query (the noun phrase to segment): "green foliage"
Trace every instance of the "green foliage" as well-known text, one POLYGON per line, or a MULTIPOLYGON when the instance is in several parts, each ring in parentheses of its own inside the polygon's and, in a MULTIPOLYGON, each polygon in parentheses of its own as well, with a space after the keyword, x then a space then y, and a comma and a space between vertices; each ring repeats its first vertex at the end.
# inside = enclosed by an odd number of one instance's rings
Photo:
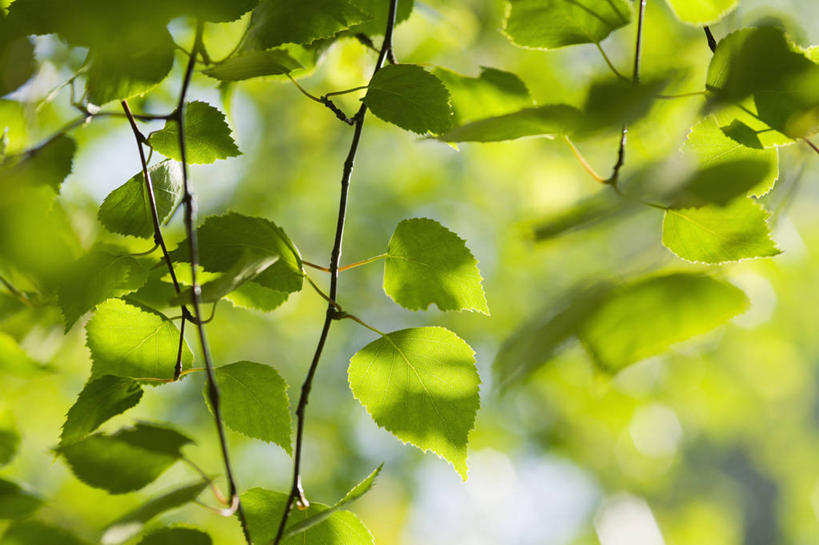
POLYGON ((36 68, 33 45, 27 37, 19 35, 3 13, 0 13, 0 96, 6 95, 16 90, 22 85, 33 75, 36 68))
POLYGON ((760 187, 764 188, 770 178, 770 162, 766 159, 759 159, 755 158, 713 162, 708 166, 695 171, 683 184, 674 207, 695 206, 711 203, 721 206, 725 206, 736 199, 760 191, 760 187))
POLYGON ((516 139, 533 136, 540 136, 552 138, 569 134, 577 126, 581 114, 579 110, 570 105, 548 105, 525 109, 511 113, 479 120, 454 128, 440 136, 440 140, 447 142, 492 142, 516 139))
MULTIPOLYGON (((291 421, 287 385, 277 371, 272 367, 255 362, 241 361, 220 367, 215 370, 216 382, 222 392, 222 408, 224 421, 229 427, 246 435, 279 445, 289 454, 292 452, 291 439, 291 421)), ((208 402, 207 385, 203 394, 208 402)))
POLYGON ((481 283, 482 279, 475 258, 466 246, 465 241, 435 221, 427 218, 412 218, 399 223, 389 242, 384 270, 384 291, 398 304, 412 310, 426 310, 430 304, 436 304, 440 310, 474 310, 488 315, 489 311, 481 283))
POLYGON ((431 72, 444 83, 450 95, 450 99, 454 112, 454 121, 460 124, 484 117, 504 114, 515 110, 534 105, 528 89, 523 81, 513 73, 483 66, 478 77, 469 77, 441 67, 437 67, 431 72))
POLYGON ((410 443, 424 451, 430 450, 449 462, 465 481, 467 476, 466 464, 468 435, 473 426, 479 403, 478 392, 480 381, 475 365, 474 350, 450 330, 438 327, 422 327, 396 331, 385 335, 361 349, 351 358, 348 373, 350 388, 378 425, 393 433, 401 441, 410 443))
POLYGON ((174 527, 172 528, 164 528, 153 531, 139 541, 139 545, 174 545, 183 543, 187 545, 211 545, 212 541, 209 535, 199 530, 181 527, 174 527))
POLYGON ((40 498, 22 489, 18 484, 0 478, 0 520, 5 519, 11 519, 13 520, 25 518, 39 508, 42 503, 40 498))
POLYGON ((270 50, 266 51, 250 50, 233 56, 203 72, 209 76, 222 81, 239 81, 262 76, 286 74, 294 70, 302 68, 301 64, 284 50, 270 50))
POLYGON ((10 188, 17 186, 48 186, 58 193, 64 179, 71 173, 73 159, 76 149, 76 142, 71 138, 64 135, 59 135, 26 155, 20 161, 8 160, 0 164, 0 179, 5 187, 10 188))
MULTIPOLYGON (((237 156, 241 154, 231 135, 230 129, 222 112, 207 103, 199 101, 194 101, 186 104, 184 117, 187 154, 186 159, 189 163, 200 164, 210 164, 219 159, 224 159, 237 156)), ((178 160, 182 159, 179 143, 179 129, 176 121, 168 120, 162 130, 151 133, 148 138, 148 144, 155 150, 169 158, 178 160)))
POLYGON ((65 445, 76 442, 97 429, 100 425, 114 416, 122 413, 138 404, 144 393, 136 380, 110 375, 105 375, 99 378, 88 382, 78 396, 77 400, 69 410, 60 437, 60 444, 65 445))
POLYGON ((681 21, 694 25, 702 25, 715 23, 735 8, 740 0, 699 0, 695 1, 685 0, 667 0, 675 14, 681 21))
POLYGON ((14 375, 25 377, 29 377, 43 370, 43 366, 27 354, 13 337, 5 333, 0 333, 0 371, 14 375))
POLYGON ((89 545, 71 533, 63 529, 37 521, 20 521, 10 525, 2 536, 2 541, 3 545, 41 545, 47 543, 58 543, 62 545, 89 545))
POLYGON ((9 463, 14 457, 19 447, 20 441, 20 435, 14 426, 7 422, 0 423, 0 467, 1 467, 9 463))

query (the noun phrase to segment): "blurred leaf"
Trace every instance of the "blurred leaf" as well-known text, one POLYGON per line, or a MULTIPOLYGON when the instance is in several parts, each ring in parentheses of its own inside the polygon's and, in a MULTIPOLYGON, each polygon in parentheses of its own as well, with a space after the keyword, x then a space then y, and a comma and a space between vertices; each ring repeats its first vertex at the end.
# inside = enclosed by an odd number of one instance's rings
MULTIPOLYGON (((267 312, 274 310, 283 304, 289 298, 289 293, 268 288, 254 281, 248 281, 241 285, 233 291, 225 296, 225 299, 229 301, 236 307, 256 310, 267 312)), ((270 268, 274 267, 277 264, 273 264, 270 268)))
POLYGON ((570 231, 586 228, 605 220, 634 210, 639 206, 632 201, 622 199, 612 191, 600 191, 588 197, 537 222, 534 228, 534 237, 536 241, 542 241, 549 240, 570 231))
POLYGON ((607 129, 620 130, 623 124, 630 124, 642 118, 648 114, 657 96, 667 83, 666 79, 662 78, 647 79, 637 84, 628 83, 618 79, 609 79, 595 82, 590 86, 583 108, 583 114, 580 126, 583 130, 592 131, 607 129))
POLYGON ((0 332, 0 372, 8 373, 22 377, 26 377, 44 370, 44 366, 29 356, 19 345, 15 339, 6 333, 0 332))
POLYGON ((192 528, 176 527, 155 530, 146 535, 137 545, 211 545, 212 541, 209 535, 204 532, 192 528))
POLYGON ((434 220, 423 218, 411 218, 399 223, 390 239, 384 270, 384 291, 398 304, 411 310, 427 310, 430 304, 436 304, 440 310, 474 310, 488 315, 489 311, 481 282, 482 278, 475 259, 463 239, 434 220))
POLYGON ((781 253, 771 238, 767 221, 769 214, 763 207, 750 199, 738 199, 726 207, 707 206, 700 208, 669 210, 664 215, 662 243, 680 258, 690 261, 709 263, 718 263, 756 257, 769 257, 781 253))
POLYGON ((197 17, 209 22, 228 22, 236 20, 244 14, 257 6, 260 0, 167 0, 165 3, 166 7, 174 9, 173 15, 177 16, 185 14, 197 17))
POLYGON ((0 422, 0 450, 0 468, 6 465, 13 459, 17 452, 21 439, 18 430, 9 422, 0 422))
MULTIPOLYGON (((287 384, 273 367, 249 361, 242 361, 219 367, 215 369, 216 381, 222 393, 222 413, 224 422, 233 429, 249 437, 256 438, 279 445, 289 454, 292 454, 290 405, 287 393, 287 384)), ((206 385, 203 394, 208 405, 211 409, 206 385)))
POLYGON ((6 95, 14 91, 24 84, 34 73, 37 67, 33 45, 25 35, 18 32, 8 20, 4 13, 0 13, 0 96, 6 95))
MULTIPOLYGON (((149 194, 141 171, 108 195, 100 207, 98 217, 101 223, 112 232, 144 238, 154 237, 154 227, 149 194)), ((159 222, 164 223, 180 202, 183 194, 182 171, 181 164, 171 160, 165 160, 149 167, 148 171, 152 184, 159 222)))
POLYGON ((686 23, 699 26, 715 23, 721 19, 737 6, 739 0, 667 0, 678 19, 686 23))
POLYGON ((513 43, 522 47, 545 49, 554 49, 574 44, 599 43, 615 30, 628 24, 632 15, 630 5, 624 0, 509 0, 503 31, 513 43))
POLYGON ((528 108, 508 114, 478 120, 452 129, 442 135, 438 139, 445 142, 492 142, 517 139, 532 136, 540 136, 549 138, 569 134, 575 130, 581 119, 581 112, 572 106, 560 104, 561 105, 546 105, 532 108, 528 108))
POLYGON ((263 76, 286 74, 293 70, 302 68, 301 64, 284 50, 251 50, 241 52, 214 66, 203 71, 206 75, 222 81, 238 81, 263 76))
POLYGON ((22 521, 14 523, 8 527, 0 539, 0 543, 4 545, 43 545, 48 544, 71 545, 88 545, 88 543, 80 539, 66 530, 37 521, 22 521))
POLYGON ((453 112, 449 100, 449 92, 439 79, 419 66, 407 64, 395 64, 383 67, 372 78, 363 101, 377 117, 410 131, 421 134, 429 132, 442 133, 452 125, 453 112))
POLYGON ((580 325, 578 336, 595 361, 606 370, 615 371, 646 358, 660 354, 675 344, 707 332, 745 311, 750 303, 742 291, 728 283, 698 274, 684 273, 673 273, 638 280, 616 290, 596 307, 593 313, 580 325))
POLYGON ((680 191, 680 195, 674 204, 675 208, 704 205, 709 203, 724 206, 728 205, 731 201, 757 191, 770 180, 771 164, 769 159, 742 159, 714 162, 709 166, 700 169, 693 173, 684 183, 680 191))
POLYGON ((469 345, 449 330, 439 327, 421 327, 392 332, 365 346, 351 358, 348 373, 350 388, 378 425, 393 433, 401 441, 410 443, 426 452, 430 450, 449 462, 465 481, 467 477, 467 446, 469 432, 472 428, 479 405, 478 393, 480 381, 475 365, 474 352, 469 345))
MULTIPOLYGON (((260 255, 253 255, 247 250, 244 255, 227 271, 218 278, 200 286, 201 292, 200 301, 205 303, 216 302, 259 275, 263 271, 277 261, 277 257, 260 255)), ((171 299, 171 304, 187 304, 192 303, 192 289, 186 289, 171 299)))
POLYGON ((13 482, 4 479, 0 479, 0 520, 7 519, 15 520, 24 518, 28 516, 40 507, 42 500, 37 496, 23 490, 20 486, 13 482))
POLYGON ((735 105, 731 104, 724 105, 714 110, 712 115, 723 132, 731 138, 748 147, 756 148, 760 145, 765 149, 790 145, 796 143, 793 139, 772 128, 766 123, 758 118, 753 98, 748 98, 739 102, 735 105), (750 136, 749 131, 753 132, 756 138, 750 136))
POLYGON ((66 272, 59 288, 59 301, 66 323, 64 331, 68 332, 76 321, 84 314, 105 300, 132 292, 140 288, 147 281, 147 271, 137 260, 126 253, 123 249, 106 245, 98 245, 74 263, 66 272))
MULTIPOLYGON (((224 114, 209 104, 199 101, 187 102, 184 115, 186 146, 186 159, 189 164, 210 164, 219 159, 224 159, 237 156, 241 154, 232 137, 230 129, 225 120, 224 114)), ((148 144, 154 149, 167 157, 181 161, 181 154, 179 146, 179 131, 176 121, 169 120, 161 130, 151 133, 148 138, 148 144)))
POLYGON ((5 187, 22 186, 37 186, 46 185, 58 192, 64 179, 71 173, 73 158, 76 151, 76 144, 73 139, 65 135, 58 135, 23 156, 18 160, 13 159, 5 161, 0 167, 0 180, 5 187))
MULTIPOLYGON (((384 2, 380 0, 350 0, 350 3, 355 6, 362 12, 368 15, 368 21, 352 26, 349 30, 350 33, 362 33, 369 36, 378 35, 383 35, 386 28, 389 5, 389 2, 384 2)), ((409 18, 413 10, 414 0, 398 0, 397 7, 395 24, 397 25, 409 18)))
POLYGON ((152 499, 107 526, 103 532, 101 542, 105 545, 117 545, 128 540, 141 530, 144 524, 161 513, 180 507, 195 500, 208 484, 208 481, 201 481, 180 487, 152 499))
POLYGON ((105 375, 97 379, 88 382, 78 396, 77 400, 69 410, 61 432, 60 442, 61 446, 76 442, 95 430, 102 424, 114 416, 122 413, 138 404, 143 394, 142 389, 136 381, 128 378, 109 375, 105 375))
MULTIPOLYGON (((149 378, 169 379, 173 378, 180 336, 177 328, 167 317, 154 310, 118 299, 112 299, 100 305, 95 314, 86 326, 87 332, 86 342, 91 352, 92 363, 92 376, 113 375, 128 377, 139 380, 149 378)), ((193 356, 185 341, 183 344, 182 367, 190 366, 193 356)))
MULTIPOLYGON (((366 526, 351 512, 342 510, 332 513, 327 519, 297 536, 288 537, 281 541, 282 545, 374 545, 373 538, 366 526)), ((241 499, 254 543, 269 543, 275 538, 279 523, 287 501, 288 495, 259 488, 254 488, 242 493, 241 499)), ((311 502, 309 507, 305 510, 294 509, 289 516, 292 526, 327 509, 327 505, 311 502)))
POLYGON ((468 77, 441 67, 437 67, 431 72, 442 81, 448 89, 455 116, 453 120, 460 124, 482 118, 504 114, 526 107, 534 106, 526 86, 518 76, 512 73, 492 68, 482 67, 478 77, 468 77))
POLYGON ((124 428, 111 435, 97 433, 75 443, 58 447, 57 452, 64 456, 76 477, 90 486, 106 490, 114 495, 139 490, 156 479, 167 469, 182 457, 181 448, 193 441, 173 429, 142 423, 130 428, 124 428))

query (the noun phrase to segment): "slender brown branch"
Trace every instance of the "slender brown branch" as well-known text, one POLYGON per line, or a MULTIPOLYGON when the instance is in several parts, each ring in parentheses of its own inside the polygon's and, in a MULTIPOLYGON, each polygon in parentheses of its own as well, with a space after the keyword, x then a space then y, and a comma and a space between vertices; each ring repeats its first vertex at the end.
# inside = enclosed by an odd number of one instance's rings
POLYGON ((307 266, 312 268, 326 272, 330 272, 330 268, 326 267, 306 261, 307 260, 302 260, 302 263, 307 266))
POLYGON ((709 48, 712 52, 716 52, 717 42, 711 31, 709 26, 704 26, 704 30, 709 48))
POLYGON ((809 139, 807 138, 803 138, 803 141, 810 147, 818 154, 819 154, 819 147, 813 142, 809 139))
MULTIPOLYGON (((291 488, 280 519, 274 545, 278 545, 283 537, 288 518, 294 502, 298 501, 299 505, 306 508, 309 504, 304 494, 301 482, 301 462, 306 410, 313 381, 332 322, 340 317, 334 302, 337 300, 339 271, 350 181, 355 160, 358 150, 367 110, 367 105, 363 103, 354 117, 355 122, 353 138, 343 168, 341 183, 341 189, 335 236, 330 261, 330 293, 324 321, 315 352, 302 387, 296 411, 297 425, 291 488)), ((391 48, 397 8, 397 0, 390 0, 389 9, 383 43, 373 71, 373 76, 380 70, 391 48)))
POLYGON ((630 82, 630 80, 621 74, 616 68, 613 64, 608 56, 603 49, 599 42, 595 42, 597 49, 600 53, 606 63, 615 76, 623 81, 630 82))

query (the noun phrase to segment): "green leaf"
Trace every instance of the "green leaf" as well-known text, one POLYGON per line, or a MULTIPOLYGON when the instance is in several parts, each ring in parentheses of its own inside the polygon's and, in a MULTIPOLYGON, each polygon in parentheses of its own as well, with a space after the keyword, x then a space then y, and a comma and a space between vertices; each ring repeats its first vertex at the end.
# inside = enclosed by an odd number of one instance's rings
POLYGON ((478 77, 468 77, 443 68, 437 67, 431 72, 444 83, 448 90, 454 111, 454 120, 459 124, 490 116, 495 116, 512 112, 521 108, 534 106, 526 86, 516 74, 492 68, 482 67, 478 77))
POLYGON ((532 108, 528 108, 508 114, 478 120, 452 129, 440 136, 439 140, 446 142, 495 142, 535 136, 550 138, 569 134, 576 129, 580 122, 582 114, 578 109, 572 106, 560 104, 561 105, 546 105, 532 108))
POLYGON ((137 382, 129 378, 110 375, 105 375, 97 379, 89 381, 80 393, 75 403, 69 410, 61 432, 60 444, 64 445, 76 442, 95 430, 102 424, 114 416, 122 413, 138 404, 143 394, 142 389, 137 382))
POLYGON ((210 68, 203 71, 206 75, 222 81, 239 81, 263 76, 287 74, 292 71, 303 67, 297 60, 292 57, 284 50, 250 50, 241 52, 210 68))
POLYGON ((7 465, 15 456, 19 447, 20 441, 20 436, 18 431, 9 423, 2 423, 2 427, 0 427, 0 467, 7 465))
MULTIPOLYGON (((231 302, 235 307, 247 309, 252 309, 267 312, 275 310, 288 299, 289 293, 271 289, 261 285, 255 281, 250 281, 241 285, 229 294, 225 296, 225 299, 231 302)), ((270 267, 274 267, 279 262, 270 267)))
MULTIPOLYGON (((250 251, 246 251, 240 259, 231 268, 216 279, 201 285, 200 302, 216 302, 257 276, 263 271, 277 261, 277 257, 260 255, 253 255, 250 251)), ((188 289, 171 298, 171 304, 185 304, 192 303, 192 289, 188 289)))
POLYGON ((171 0, 162 3, 169 8, 174 8, 179 11, 172 12, 174 16, 183 15, 189 15, 197 17, 209 22, 229 22, 234 21, 247 12, 253 9, 258 4, 258 0, 171 0))
MULTIPOLYGON (((93 357, 92 376, 113 375, 128 377, 135 379, 152 378, 169 379, 173 377, 180 336, 177 327, 167 318, 158 312, 140 305, 128 303, 120 299, 112 299, 100 305, 92 318, 87 325, 87 336, 86 341, 93 357)), ((183 345, 182 367, 190 366, 193 356, 185 341, 183 345)))
POLYGON ((202 531, 190 528, 178 527, 173 527, 156 530, 146 535, 137 545, 211 545, 212 541, 209 535, 202 531))
POLYGON ((429 132, 439 134, 449 129, 453 121, 453 112, 449 100, 449 92, 442 82, 435 76, 426 71, 421 66, 406 64, 386 65, 374 75, 368 87, 364 102, 376 116, 407 130, 422 134, 429 132))
POLYGON ((74 263, 65 274, 58 291, 60 305, 66 322, 65 331, 70 330, 74 323, 85 313, 109 298, 121 296, 139 289, 147 281, 147 272, 137 260, 129 255, 122 249, 112 246, 98 245, 74 263))
POLYGON ((583 115, 579 128, 586 132, 592 132, 605 129, 621 131, 623 124, 631 124, 642 118, 648 114, 657 96, 666 85, 666 78, 647 78, 638 84, 633 84, 617 79, 605 79, 593 83, 588 92, 583 108, 583 115))
POLYGON ((754 130, 736 120, 729 126, 720 127, 713 116, 708 116, 693 127, 687 138, 682 152, 700 169, 737 161, 757 161, 763 163, 759 167, 764 176, 757 184, 750 188, 746 194, 759 197, 771 190, 779 175, 778 153, 776 149, 762 149, 761 142, 757 148, 747 146, 754 143, 752 138, 756 136, 754 130))
POLYGON ((781 252, 770 237, 770 230, 767 224, 769 214, 762 206, 750 199, 739 199, 724 208, 710 206, 689 209, 667 210, 664 217, 662 241, 664 246, 681 258, 692 262, 718 263, 756 257, 767 257, 777 255, 781 252))
MULTIPOLYGON (((186 146, 186 158, 188 163, 197 164, 210 164, 219 159, 224 159, 237 156, 241 154, 232 137, 230 129, 225 120, 224 114, 209 104, 199 101, 187 102, 184 115, 186 146)), ((181 154, 179 146, 179 133, 177 123, 170 119, 161 130, 151 133, 148 138, 148 144, 154 149, 167 157, 181 161, 181 154)))
POLYGON ((37 521, 22 521, 15 523, 8 527, 0 539, 0 543, 4 545, 43 545, 48 544, 71 545, 89 545, 66 530, 37 521))
POLYGON ((436 304, 440 310, 464 310, 477 311, 488 315, 489 311, 482 285, 482 279, 476 260, 462 239, 434 220, 423 218, 412 218, 399 223, 389 242, 384 271, 384 291, 398 304, 412 310, 426 310, 430 304, 436 304))
POLYGON ((29 186, 48 186, 58 192, 63 181, 71 173, 73 159, 76 149, 76 144, 73 139, 65 135, 58 135, 43 145, 24 155, 21 160, 15 159, 7 160, 0 165, 0 187, 29 186))
POLYGON ((634 210, 639 204, 621 198, 612 192, 602 191, 581 200, 567 208, 558 210, 538 222, 534 227, 534 240, 539 241, 548 240, 568 232, 593 226, 600 222, 634 210))
POLYGON ((745 311, 750 303, 742 291, 730 284, 704 275, 681 273, 675 273, 642 279, 615 290, 605 301, 601 302, 590 317, 581 324, 578 333, 579 338, 597 363, 608 370, 615 371, 648 357, 660 354, 673 345, 709 331, 745 311))
POLYGON ((770 178, 771 163, 765 159, 739 159, 727 161, 718 161, 693 173, 683 184, 679 191, 680 195, 672 206, 676 208, 713 204, 724 206, 734 200, 759 191, 760 187, 764 187, 770 178))
POLYGON ((15 28, 8 21, 4 14, 0 12, 0 96, 6 95, 14 91, 24 84, 34 73, 37 67, 33 45, 27 37, 17 32, 15 28))
POLYGON ((713 116, 722 131, 729 137, 748 147, 757 149, 761 148, 766 149, 791 145, 797 142, 788 136, 772 128, 766 123, 758 118, 753 98, 748 98, 735 104, 728 104, 714 111, 713 116))
POLYGON ((101 541, 104 545, 117 545, 128 540, 140 531, 145 523, 162 513, 182 506, 195 500, 208 484, 208 481, 199 481, 175 489, 152 499, 108 525, 104 530, 101 541))
POLYGON ((20 486, 13 482, 2 479, 0 479, 0 520, 7 519, 15 520, 25 518, 39 508, 43 501, 37 496, 23 490, 20 486))
MULTIPOLYGON (((243 361, 219 367, 215 370, 216 382, 222 393, 222 413, 224 422, 231 428, 247 436, 274 443, 282 447, 287 453, 291 454, 291 425, 290 407, 287 392, 287 384, 273 367, 249 361, 243 361)), ((203 394, 210 409, 210 404, 206 387, 203 394)))
MULTIPOLYGON (((116 233, 150 239, 154 234, 154 226, 149 193, 141 170, 121 186, 110 193, 103 202, 98 213, 99 220, 109 230, 116 233)), ((159 221, 163 224, 180 202, 183 194, 182 171, 181 164, 171 160, 165 160, 148 168, 159 221)))
MULTIPOLYGON (((389 3, 378 0, 350 0, 350 3, 369 16, 369 21, 351 27, 348 32, 351 34, 360 33, 370 36, 383 35, 385 31, 389 7, 389 3)), ((414 0, 398 0, 397 5, 395 24, 397 25, 410 18, 414 5, 414 0)))
POLYGON ((424 451, 432 451, 450 463, 465 481, 467 476, 467 451, 468 435, 473 426, 479 403, 478 393, 480 381, 475 365, 474 352, 463 340, 449 330, 438 327, 421 327, 392 332, 367 345, 351 358, 348 373, 351 390, 377 423, 402 441, 412 444, 424 451))
MULTIPOLYGON (((281 541, 282 545, 373 545, 373 538, 366 526, 351 512, 342 510, 333 513, 325 520, 297 536, 288 537, 281 541)), ((279 523, 287 501, 288 495, 259 488, 253 488, 242 494, 241 498, 251 535, 254 543, 269 543, 275 538, 279 523)), ((304 520, 328 509, 328 505, 312 502, 307 510, 294 509, 290 514, 291 527, 296 526, 304 520)))
POLYGON ((368 492, 372 487, 376 478, 383 467, 383 462, 363 480, 350 490, 344 497, 331 507, 306 518, 300 522, 287 528, 285 532, 285 538, 305 531, 319 524, 328 518, 346 504, 356 500, 368 492))
POLYGON ((670 6, 679 20, 686 23, 699 26, 711 24, 720 20, 737 6, 739 0, 667 0, 670 6))
POLYGON ((0 332, 0 371, 23 377, 29 377, 44 370, 44 366, 32 358, 22 349, 14 338, 6 333, 0 332))
POLYGON ((106 490, 114 495, 139 490, 156 479, 167 469, 182 457, 181 449, 184 445, 192 443, 190 439, 172 429, 142 423, 130 428, 124 428, 111 435, 96 433, 76 443, 61 446, 56 449, 66 460, 76 477, 90 486, 106 490))
POLYGON ((624 0, 510 0, 503 31, 514 44, 523 47, 545 49, 554 49, 574 44, 599 43, 615 30, 628 24, 632 15, 629 4, 624 0))
POLYGON ((258 49, 267 49, 287 43, 308 44, 322 38, 330 38, 353 25, 367 21, 371 17, 346 0, 301 0, 296 3, 285 0, 262 0, 258 8, 254 11, 246 39, 247 43, 258 49))

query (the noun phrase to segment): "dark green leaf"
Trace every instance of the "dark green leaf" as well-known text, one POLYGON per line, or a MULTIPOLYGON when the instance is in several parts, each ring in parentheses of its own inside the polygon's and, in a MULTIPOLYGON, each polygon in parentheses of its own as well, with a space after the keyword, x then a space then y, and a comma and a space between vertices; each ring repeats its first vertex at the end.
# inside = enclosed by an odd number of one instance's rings
POLYGON ((209 535, 199 530, 181 527, 173 527, 156 530, 148 534, 137 545, 211 545, 212 541, 209 535))
MULTIPOLYGON (((277 261, 278 257, 261 255, 255 255, 247 250, 238 261, 231 268, 216 279, 203 284, 201 288, 200 301, 205 303, 218 301, 257 276, 263 271, 277 261)), ((171 298, 171 304, 187 304, 192 303, 192 290, 188 289, 171 298)))
POLYGON ((549 138, 566 135, 574 131, 580 123, 582 113, 574 106, 562 105, 546 105, 532 108, 528 108, 508 114, 478 120, 452 129, 440 136, 439 140, 447 142, 492 142, 517 139, 525 137, 538 136, 549 138))
POLYGON ((287 43, 308 44, 322 38, 329 38, 353 25, 367 21, 371 17, 346 0, 301 0, 295 3, 284 0, 262 0, 259 6, 254 12, 246 40, 253 48, 266 49, 287 43))
MULTIPOLYGON (((368 21, 351 27, 349 33, 362 33, 369 36, 384 34, 386 27, 388 13, 389 3, 378 0, 350 0, 350 3, 355 6, 364 13, 368 15, 368 21)), ((408 19, 412 13, 414 0, 398 0, 397 4, 396 19, 396 25, 408 19)))
POLYGON ((0 332, 0 371, 23 377, 28 377, 45 369, 44 366, 32 358, 22 349, 14 338, 6 333, 0 332))
POLYGON ((19 447, 20 441, 20 436, 18 431, 9 423, 2 422, 4 423, 0 423, 0 437, 0 467, 1 467, 9 463, 14 457, 19 447))
POLYGON ((48 544, 71 545, 89 545, 66 530, 37 521, 24 521, 22 522, 16 522, 7 528, 7 529, 0 539, 0 543, 4 545, 44 545, 48 544))
POLYGON ((238 54, 204 71, 206 75, 222 81, 239 81, 264 76, 286 74, 294 70, 302 68, 301 64, 284 50, 249 50, 238 54))
POLYGON ((105 375, 97 379, 89 381, 80 393, 75 403, 69 410, 61 432, 60 444, 65 445, 78 441, 95 430, 102 424, 114 416, 122 413, 138 404, 143 394, 142 389, 137 382, 129 378, 110 375, 105 375))
POLYGON ((0 165, 0 187, 27 186, 39 186, 46 185, 58 192, 63 181, 71 172, 73 159, 76 149, 76 144, 72 138, 64 135, 59 135, 27 154, 19 161, 7 161, 0 165))
POLYGON ((667 82, 663 79, 656 78, 647 80, 635 85, 616 79, 603 80, 593 83, 589 90, 583 109, 581 128, 585 131, 594 131, 606 129, 620 131, 623 124, 631 124, 648 114, 656 98, 667 82))
MULTIPOLYGON (((225 120, 224 114, 209 104, 199 101, 194 101, 187 104, 185 110, 185 116, 186 158, 188 163, 199 164, 208 164, 220 159, 237 156, 241 154, 232 137, 230 129, 225 120)), ((168 120, 162 130, 151 133, 148 138, 149 145, 157 151, 167 157, 181 161, 178 127, 176 121, 168 120)))
POLYGON ((674 208, 715 204, 723 207, 732 201, 755 191, 769 179, 771 166, 770 161, 757 159, 739 159, 722 162, 718 162, 697 171, 683 184, 681 195, 674 204, 674 208))
POLYGON ((0 520, 7 519, 15 520, 25 518, 39 508, 43 501, 37 496, 25 491, 17 484, 0 478, 0 520))

